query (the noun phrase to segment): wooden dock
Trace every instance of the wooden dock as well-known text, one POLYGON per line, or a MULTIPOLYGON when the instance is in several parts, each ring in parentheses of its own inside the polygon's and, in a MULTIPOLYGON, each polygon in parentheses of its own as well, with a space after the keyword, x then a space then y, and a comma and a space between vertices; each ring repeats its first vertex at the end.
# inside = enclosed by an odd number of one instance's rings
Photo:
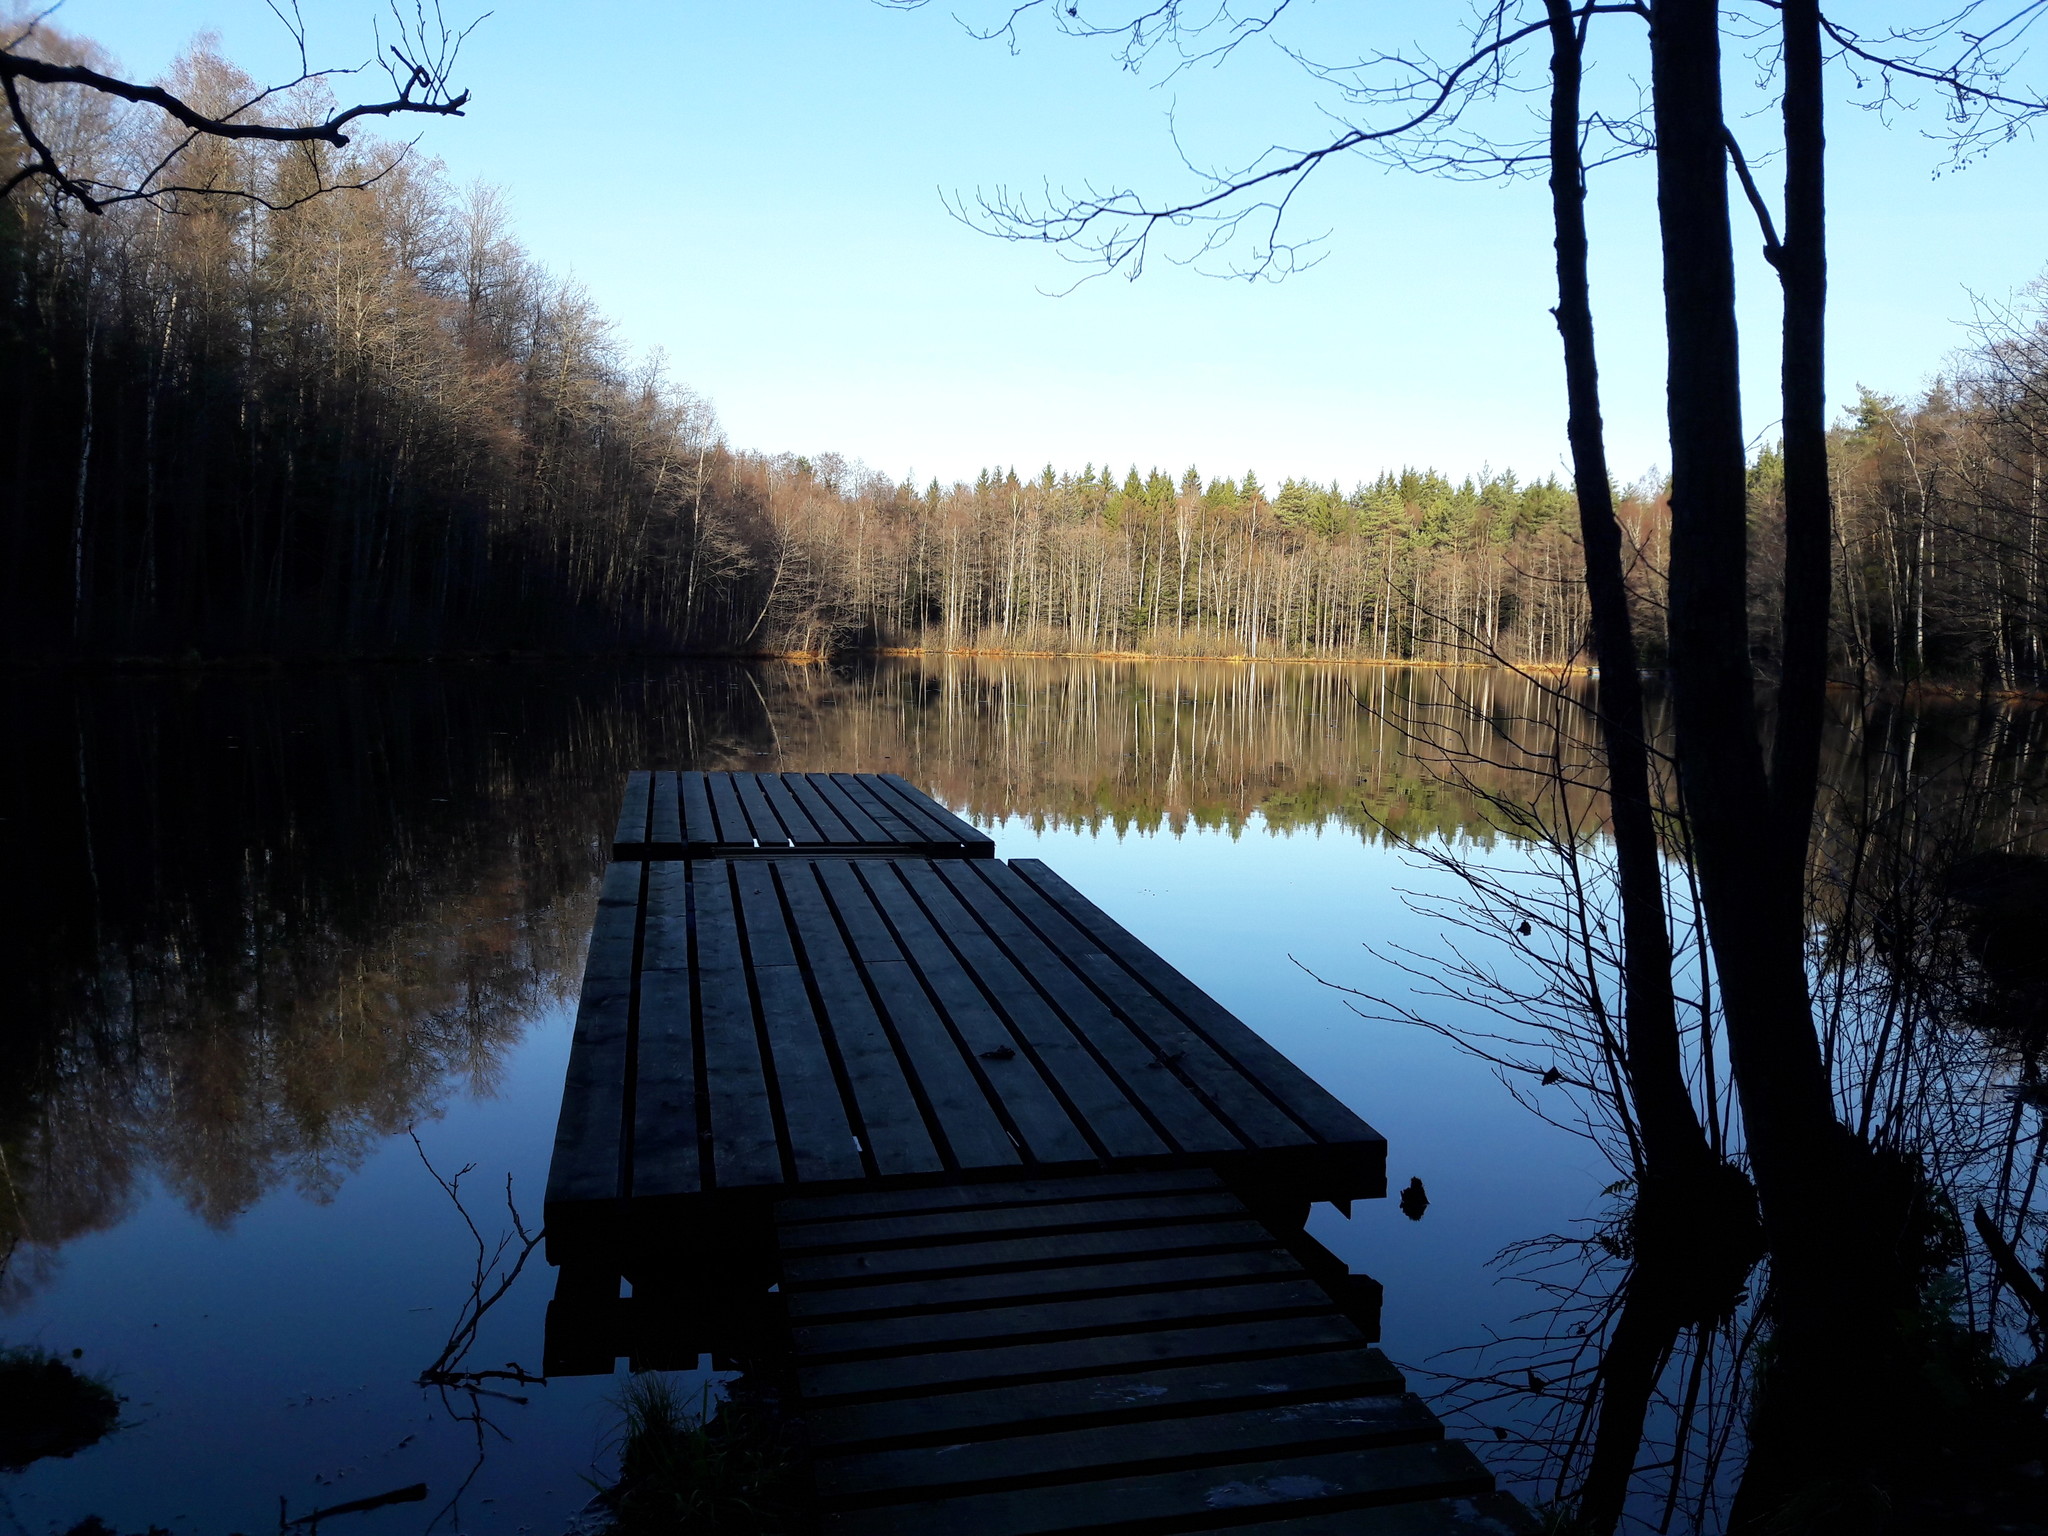
POLYGON ((777 1206, 776 1229, 796 1391, 810 1446, 824 1536, 1038 1536, 1051 1532, 1239 1529, 1268 1535, 1523 1532, 1535 1529, 1468 1449, 1454 1440, 1376 1348, 1377 1294, 1347 1304, 1210 1173, 1185 1171, 792 1198, 777 1206))
POLYGON ((829 1536, 1039 1536, 1233 1530, 1244 1536, 1500 1536, 1534 1529, 1376 1351, 1379 1286, 1348 1271, 1300 1229, 1309 1205, 1384 1195, 1385 1142, 1370 1126, 1038 860, 997 861, 991 840, 893 775, 637 773, 630 779, 590 948, 547 1193, 548 1258, 562 1268, 545 1346, 550 1374, 693 1365, 704 1350, 789 1384, 808 1439, 822 1530, 829 1536))
POLYGON ((993 857, 993 840, 894 774, 800 773, 774 774, 637 771, 630 776, 613 842, 614 860, 773 856, 797 852, 849 857, 953 856, 993 857))
POLYGON ((707 1197, 759 1198, 815 1186, 1020 1175, 1053 1168, 1215 1167, 1304 1203, 1384 1194, 1384 1139, 1273 1048, 1037 860, 819 859, 790 854, 778 859, 617 862, 609 867, 591 946, 546 1202, 551 1241, 602 1226, 672 1220, 675 1205, 707 1197))

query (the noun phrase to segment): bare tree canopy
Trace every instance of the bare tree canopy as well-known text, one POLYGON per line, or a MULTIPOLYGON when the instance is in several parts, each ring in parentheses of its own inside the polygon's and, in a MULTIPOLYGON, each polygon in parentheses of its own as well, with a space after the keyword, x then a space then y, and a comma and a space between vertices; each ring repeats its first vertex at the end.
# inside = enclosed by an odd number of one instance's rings
MULTIPOLYGON (((175 185, 166 177, 183 152, 203 138, 346 148, 351 125, 362 119, 417 115, 460 116, 471 96, 449 84, 461 46, 483 17, 458 27, 448 24, 437 1, 416 0, 410 18, 391 0, 392 41, 378 33, 375 59, 349 68, 314 68, 307 59, 306 30, 297 0, 266 0, 292 37, 300 60, 296 76, 242 99, 217 104, 199 101, 156 84, 137 83, 96 67, 97 57, 43 26, 54 5, 11 27, 0 50, 0 87, 23 152, 0 186, 0 199, 40 177, 61 197, 97 213, 116 203, 154 200, 174 192, 224 194, 259 200, 248 188, 175 185), (60 94, 81 91, 155 110, 176 127, 167 151, 127 180, 113 180, 80 166, 46 124, 66 115, 60 94), (334 79, 367 71, 373 61, 388 77, 393 94, 387 99, 335 106, 330 90, 334 79)), ((314 191, 330 189, 322 176, 314 191)))
MULTIPOLYGON (((1275 49, 1298 68, 1321 129, 1308 139, 1276 140, 1220 164, 1201 164, 1182 153, 1185 184, 1161 189, 1095 184, 1021 191, 1002 185, 951 201, 956 217, 999 238, 1048 245, 1089 272, 1138 276, 1154 254, 1233 278, 1279 278, 1316 261, 1321 233, 1293 234, 1288 225, 1305 183, 1325 166, 1351 158, 1462 180, 1542 175, 1551 166, 1546 127, 1531 106, 1548 88, 1550 21, 1537 0, 1474 0, 1454 45, 1442 38, 1447 23, 1387 19, 1374 30, 1434 28, 1438 42, 1360 43, 1336 55, 1330 25, 1304 32, 1295 0, 996 0, 960 13, 971 35, 1018 50, 1034 23, 1056 35, 1107 44, 1118 66, 1159 86, 1220 67, 1251 46, 1275 49)), ((2017 81, 2031 28, 2048 10, 2037 0, 1966 0, 1923 25, 1863 26, 1822 15, 1830 59, 1854 85, 1850 105, 1887 115, 1933 104, 1942 114, 1929 133, 1949 143, 1959 164, 2026 132, 2048 106, 2043 90, 2017 81)), ((1587 171, 1653 150, 1645 56, 1611 61, 1605 94, 1589 95, 1581 122, 1581 158, 1587 171)), ((1779 0, 1747 0, 1729 8, 1723 23, 1766 80, 1780 71, 1779 0)), ((1582 0, 1568 12, 1580 26, 1607 14, 1651 22, 1650 0, 1582 0)), ((1758 214, 1765 213, 1732 135, 1729 150, 1758 214)), ((921 10, 930 0, 876 0, 889 9, 921 10)))

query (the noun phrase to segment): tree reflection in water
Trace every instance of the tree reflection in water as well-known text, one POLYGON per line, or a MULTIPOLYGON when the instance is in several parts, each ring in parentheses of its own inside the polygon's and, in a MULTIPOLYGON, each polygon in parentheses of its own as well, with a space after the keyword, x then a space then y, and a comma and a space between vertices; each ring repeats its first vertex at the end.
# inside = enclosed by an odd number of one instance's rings
MULTIPOLYGON (((855 665, 463 666, 252 674, 212 669, 91 679, 15 675, 9 705, 28 730, 0 763, 1 936, 16 1005, 0 1040, 0 1303, 32 1293, 66 1241, 119 1222, 150 1175, 216 1226, 280 1185, 327 1197, 374 1145, 433 1115, 452 1090, 485 1090, 532 1017, 572 994, 622 773, 639 765, 900 772, 981 819, 1109 831, 1332 827, 1437 852, 1478 845, 1515 853, 1475 867, 1531 880, 1518 893, 1478 887, 1467 915, 1519 957, 1508 996, 1487 997, 1505 1037, 1483 1042, 1537 1109, 1574 1118, 1616 1165, 1615 1217, 1593 1232, 1530 1236, 1502 1262, 1538 1286, 1526 1339, 1494 1343, 1466 1376, 1473 1423, 1505 1432, 1498 1454, 1542 1462, 1550 1487, 1575 1487, 1592 1459, 1617 1330, 1649 1397, 1633 1507, 1654 1523, 1708 1523, 1739 1449, 1742 1373, 1760 1338, 1753 1300, 1707 1315, 1665 1305, 1641 1348, 1619 1323, 1645 1284, 1628 1215, 1634 1159, 1589 987, 1612 994, 1599 803, 1571 681, 1425 669, 995 658, 892 658, 855 665), (1577 881, 1577 912, 1544 906, 1577 881)), ((1933 1182, 1966 1221, 1974 1204, 2033 1263, 2042 1141, 2040 933, 1976 856, 2035 850, 2041 722, 2028 710, 1860 705, 1844 696, 1831 729, 1828 834, 1816 865, 1813 946, 1840 1092, 1873 1138, 1930 1153, 1933 1182)), ((1965 1231, 1952 1267, 1957 1318, 2024 1354, 2028 1336, 2016 1294, 1965 1231)), ((1700 975, 1692 1073, 1703 1122, 1736 1149, 1707 977, 1700 975)), ((1418 963, 1454 991, 1476 985, 1437 955, 1418 963)), ((1680 937, 1689 922, 1675 843, 1680 937)))
MULTIPOLYGON (((1426 750, 1416 755, 1520 841, 1519 860, 1471 860, 1443 840, 1409 841, 1410 857, 1447 877, 1414 905, 1441 923, 1440 947, 1378 956, 1416 985, 1407 998, 1353 994, 1356 1011, 1432 1030, 1486 1061, 1526 1110, 1589 1141, 1615 1172, 1605 1219, 1509 1245, 1496 1263, 1537 1298, 1521 1332, 1476 1344, 1440 1362, 1443 1399, 1468 1426, 1494 1434, 1500 1459, 1548 1491, 1554 1510, 1577 1531, 1608 1532, 1626 1513, 1654 1530, 1722 1530, 1743 1462, 1745 1418, 1770 1339, 1769 1273, 1748 1185, 1713 972, 1672 785, 1660 786, 1672 936, 1691 1095, 1714 1155, 1733 1159, 1715 1188, 1657 1201, 1622 1042, 1620 923, 1611 855, 1585 768, 1591 722, 1574 688, 1532 692, 1532 714, 1475 731, 1485 701, 1453 679, 1429 698, 1396 700, 1388 722, 1426 750), (1703 1248, 1686 1223, 1725 1235, 1703 1248), (1701 1208, 1703 1196, 1723 1202, 1723 1220, 1701 1208)), ((2042 945, 2048 941, 2048 860, 2041 857, 2040 715, 2034 710, 1915 708, 1843 697, 1835 718, 1811 888, 1809 970, 1842 1120, 1874 1148, 1891 1187, 1883 1214, 1909 1284, 1911 1358, 1901 1362, 1900 1412, 1926 1465, 1892 1468, 1886 1490, 1834 1489, 1816 1530, 1864 1499, 1885 1504, 1868 1518, 1913 1529, 1954 1518, 1956 1489, 1983 1514, 2031 1503, 2042 1448, 2044 1309, 2016 1254, 2038 1251, 2045 1221, 2036 1201, 2048 1138, 2042 1077, 2042 945)))
MULTIPOLYGON (((145 1169, 155 1171, 195 1213, 220 1226, 281 1182, 319 1198, 345 1177, 369 1145, 430 1114, 449 1082, 487 1091, 498 1056, 535 1012, 572 991, 620 774, 644 763, 904 771, 981 814, 1096 827, 1240 825, 1255 808, 1279 826, 1388 821, 1423 831, 1462 827, 1471 809, 1387 756, 1385 734, 1357 704, 1353 674, 1324 669, 1009 663, 996 665, 625 669, 468 667, 256 675, 222 672, 12 681, 11 715, 28 729, 0 763, 0 843, 8 876, 0 942, 17 989, 13 1027, 0 1034, 0 1251, 12 1251, 5 1284, 33 1288, 42 1257, 75 1236, 119 1222, 145 1169)), ((1370 673, 1365 688, 1399 687, 1402 674, 1370 673)))

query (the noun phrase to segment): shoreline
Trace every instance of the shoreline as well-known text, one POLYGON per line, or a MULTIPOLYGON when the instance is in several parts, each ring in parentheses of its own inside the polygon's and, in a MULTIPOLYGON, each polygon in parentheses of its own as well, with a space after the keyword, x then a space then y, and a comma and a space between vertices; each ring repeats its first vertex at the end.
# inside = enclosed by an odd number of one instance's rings
POLYGON ((498 651, 396 653, 307 653, 292 655, 30 657, 0 657, 0 670, 47 672, 190 673, 220 671, 277 672, 300 669, 431 665, 490 666, 666 662, 727 663, 775 661, 800 665, 822 665, 853 657, 926 658, 954 657, 1131 662, 1195 662, 1240 665, 1344 666, 1446 670, 1517 670, 1553 675, 1592 675, 1593 669, 1583 664, 1358 657, 1188 654, 1134 651, 1058 651, 1037 649, 862 647, 825 652, 800 650, 722 651, 596 651, 580 652, 498 651))
MULTIPOLYGON (((297 655, 167 656, 0 656, 0 673, 29 674, 189 676, 228 673, 275 675, 296 671, 410 667, 618 666, 624 664, 721 664, 775 662, 801 666, 825 666, 836 660, 863 657, 902 659, 972 658, 1157 664, 1200 663, 1239 667, 1286 666, 1512 672, 1554 678, 1593 678, 1597 670, 1583 663, 1529 662, 1328 656, 1227 655, 1116 650, 1070 651, 976 647, 879 646, 838 650, 676 651, 631 650, 559 652, 511 650, 410 653, 309 653, 297 655)), ((1891 679, 1865 685, 1831 678, 1829 692, 1867 691, 1909 699, 2028 706, 2048 705, 2048 688, 1987 690, 1959 680, 1891 679)), ((1658 669, 1645 669, 1644 677, 1662 675, 1658 669)))

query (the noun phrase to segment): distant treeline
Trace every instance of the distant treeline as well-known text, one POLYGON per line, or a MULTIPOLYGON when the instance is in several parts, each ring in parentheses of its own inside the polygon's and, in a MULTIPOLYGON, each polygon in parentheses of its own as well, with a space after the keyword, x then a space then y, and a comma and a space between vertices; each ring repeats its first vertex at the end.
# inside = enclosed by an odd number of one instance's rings
POLYGON ((1289 479, 1270 495, 1250 473, 1239 480, 1100 471, 984 471, 975 484, 915 491, 880 481, 851 488, 798 462, 776 518, 798 563, 777 627, 800 650, 826 649, 844 637, 936 648, 1023 652, 1444 659, 1489 646, 1517 660, 1558 661, 1575 649, 1584 621, 1582 593, 1571 579, 1575 511, 1570 495, 1552 480, 1521 487, 1511 473, 1455 484, 1430 471, 1387 476, 1350 492, 1289 479))
MULTIPOLYGON (((584 294, 543 272, 513 240, 503 198, 490 188, 450 189, 432 163, 368 142, 349 149, 164 139, 151 117, 78 92, 48 117, 80 166, 170 159, 179 192, 96 216, 61 209, 31 182, 0 206, 0 405, 11 441, 0 481, 0 654, 45 658, 388 656, 499 653, 808 652, 885 648, 1445 660, 1484 654, 1547 664, 1579 657, 1585 622, 1573 497, 1555 481, 1408 471, 1353 488, 1108 468, 985 471, 974 484, 903 485, 837 458, 751 455, 727 447, 705 402, 630 356, 584 294), (322 179, 369 185, 306 197, 322 179)), ((2048 347, 2041 334, 1988 347, 1972 377, 1911 409, 1873 398, 1840 439, 1842 660, 1882 674, 1965 673, 2024 683, 2043 675, 2038 472, 2048 347)), ((1654 485, 1623 499, 1649 661, 1658 658, 1665 507, 1654 485)), ((190 99, 222 105, 256 94, 231 63, 197 46, 171 82, 190 99)), ((1766 453, 1756 472, 1760 608, 1769 607, 1776 460, 1766 453)), ((21 151, 0 131, 0 170, 21 151)))
MULTIPOLYGON (((1837 563, 1836 627, 1846 666, 1874 675, 1973 678, 1992 688, 2038 687, 2048 680, 2048 279, 2031 291, 2032 314, 2010 318, 1914 402, 1865 393, 1835 437, 1835 487, 1841 535, 1837 563)), ((1756 477, 1765 503, 1777 492, 1777 464, 1766 455, 1756 477)))
MULTIPOLYGON (((0 207, 0 400, 13 446, 1 475, 0 646, 13 655, 178 657, 619 651, 815 651, 891 645, 1278 655, 1439 656, 1469 629, 1517 656, 1553 659, 1573 647, 1582 619, 1571 571, 1571 497, 1555 483, 1406 474, 1357 489, 1088 470, 916 490, 844 464, 731 452, 702 401, 631 360, 584 295, 544 274, 517 246, 496 192, 447 188, 431 163, 370 144, 352 149, 165 140, 151 116, 75 92, 47 113, 77 165, 173 159, 168 181, 189 189, 249 189, 257 199, 185 191, 92 217, 40 199, 33 182, 0 207), (373 184, 301 200, 317 178, 373 184)), ((256 94, 233 65, 200 46, 179 64, 173 84, 189 99, 224 105, 256 94)))

